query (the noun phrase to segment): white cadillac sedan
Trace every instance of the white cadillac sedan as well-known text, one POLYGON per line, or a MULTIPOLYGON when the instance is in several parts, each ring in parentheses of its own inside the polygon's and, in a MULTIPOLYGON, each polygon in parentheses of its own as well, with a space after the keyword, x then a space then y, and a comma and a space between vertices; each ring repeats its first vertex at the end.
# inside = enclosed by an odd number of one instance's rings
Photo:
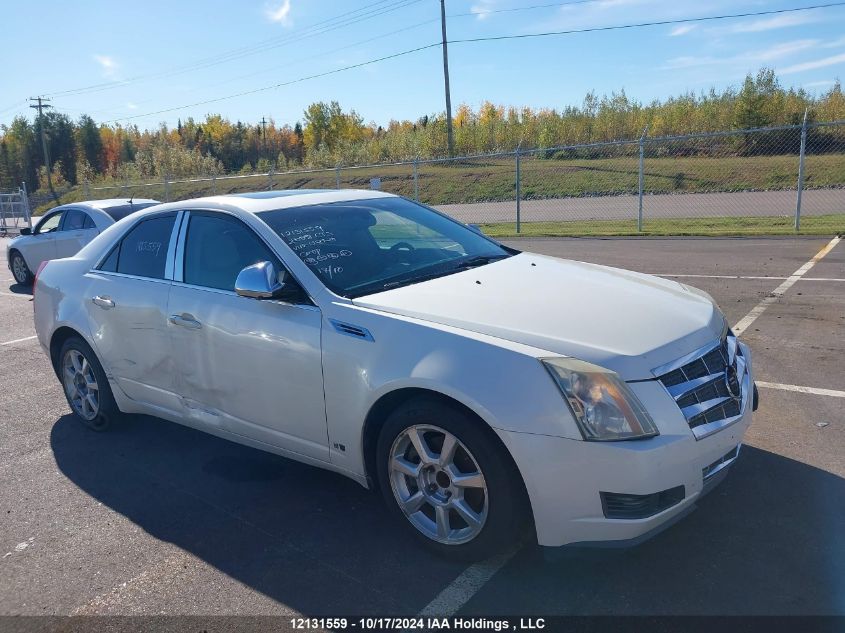
POLYGON ((736 458, 756 400, 749 349, 731 333, 721 312, 707 294, 672 281, 618 269, 520 252, 503 246, 440 213, 401 197, 373 191, 273 191, 206 198, 154 206, 111 226, 74 257, 48 263, 36 277, 34 304, 36 330, 76 415, 92 429, 103 430, 122 413, 148 414, 337 472, 380 490, 395 517, 424 543, 442 554, 477 559, 509 545, 529 525, 542 546, 637 543, 684 516, 736 458))
POLYGON ((33 281, 33 273, 43 261, 72 256, 106 228, 129 214, 159 203, 155 200, 145 199, 127 199, 123 198, 78 202, 56 207, 44 214, 32 230, 27 227, 23 228, 20 235, 7 243, 6 250, 7 262, 17 284, 27 285, 33 281))

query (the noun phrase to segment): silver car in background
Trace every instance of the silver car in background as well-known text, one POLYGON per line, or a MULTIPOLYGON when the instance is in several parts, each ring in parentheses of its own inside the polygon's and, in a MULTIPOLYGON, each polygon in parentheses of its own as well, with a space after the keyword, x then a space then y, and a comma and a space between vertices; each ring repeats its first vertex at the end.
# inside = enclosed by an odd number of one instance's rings
POLYGON ((132 199, 121 198, 76 202, 56 207, 43 215, 33 229, 23 228, 20 236, 8 241, 6 249, 7 263, 17 284, 29 285, 41 263, 50 260, 73 256, 101 232, 119 220, 137 211, 159 203, 151 199, 132 199))

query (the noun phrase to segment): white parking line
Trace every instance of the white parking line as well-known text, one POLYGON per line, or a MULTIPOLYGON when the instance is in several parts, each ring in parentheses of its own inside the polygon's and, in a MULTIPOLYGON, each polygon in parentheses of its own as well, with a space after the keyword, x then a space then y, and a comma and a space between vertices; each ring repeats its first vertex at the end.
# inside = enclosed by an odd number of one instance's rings
MULTIPOLYGON (((750 280, 785 280, 790 277, 776 276, 757 276, 735 275, 714 275, 692 274, 649 273, 646 273, 656 276, 668 278, 692 278, 715 279, 750 280)), ((800 281, 835 282, 845 282, 845 278, 824 278, 800 277, 800 281)))
POLYGON ((0 346, 10 345, 16 343, 32 340, 38 338, 36 337, 38 336, 35 335, 31 336, 12 340, 0 343, 0 346))
POLYGON ((478 592, 515 554, 519 548, 517 547, 507 552, 474 564, 468 567, 419 612, 419 616, 438 616, 445 617, 452 616, 478 592))
POLYGON ((841 398, 845 398, 845 391, 829 389, 808 387, 795 385, 756 381, 756 385, 760 387, 795 392, 816 395, 828 396, 841 398))
POLYGON ((803 265, 782 283, 768 296, 762 300, 742 319, 733 327, 734 334, 739 335, 743 333, 770 305, 778 300, 786 291, 839 243, 841 238, 836 236, 810 260, 803 265))
POLYGON ((32 299, 32 295, 19 293, 14 293, 0 292, 0 295, 5 296, 16 297, 20 297, 28 299, 32 299))
POLYGON ((753 276, 731 275, 714 275, 692 274, 680 274, 658 273, 647 273, 657 276, 671 278, 695 278, 718 279, 736 279, 741 280, 745 279, 750 280, 783 280, 788 278, 786 277, 770 276, 753 276))

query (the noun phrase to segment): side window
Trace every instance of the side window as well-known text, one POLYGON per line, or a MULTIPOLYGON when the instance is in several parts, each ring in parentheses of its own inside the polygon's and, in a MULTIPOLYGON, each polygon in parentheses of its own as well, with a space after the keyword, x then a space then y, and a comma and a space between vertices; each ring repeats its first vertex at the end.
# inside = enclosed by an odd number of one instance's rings
POLYGON ((99 270, 110 272, 117 272, 117 265, 120 245, 113 247, 112 251, 99 267, 99 270))
POLYGON ((63 212, 58 212, 49 216, 48 216, 39 223, 34 232, 36 234, 43 234, 52 232, 57 230, 62 218, 63 212))
POLYGON ((84 221, 82 227, 84 229, 92 229, 97 227, 91 217, 87 214, 83 214, 85 215, 84 221))
POLYGON ((176 217, 176 213, 172 213, 142 221, 129 231, 112 251, 100 267, 100 270, 158 279, 164 278, 168 248, 171 234, 176 217))
POLYGON ((252 230, 238 220, 224 215, 197 213, 191 214, 185 240, 184 257, 184 282, 188 284, 225 290, 234 290, 235 282, 238 274, 243 268, 261 261, 272 261, 281 270, 278 260, 252 230))
POLYGON ((88 215, 80 210, 74 209, 66 211, 64 221, 61 228, 62 231, 66 231, 81 230, 84 226, 85 220, 88 215))

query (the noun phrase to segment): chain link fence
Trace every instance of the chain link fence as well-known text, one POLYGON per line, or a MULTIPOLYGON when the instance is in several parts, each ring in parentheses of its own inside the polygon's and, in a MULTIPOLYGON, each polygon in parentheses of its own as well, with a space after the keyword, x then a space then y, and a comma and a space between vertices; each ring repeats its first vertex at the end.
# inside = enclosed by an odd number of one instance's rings
POLYGON ((26 227, 31 229, 31 217, 29 205, 29 199, 25 188, 21 186, 18 190, 9 192, 0 192, 0 236, 20 233, 20 229, 26 227))
POLYGON ((491 235, 733 234, 805 232, 828 233, 845 231, 845 122, 805 123, 799 125, 655 138, 646 132, 638 139, 399 163, 204 177, 103 185, 83 184, 63 196, 62 201, 119 197, 153 198, 164 201, 259 190, 347 188, 383 190, 412 198, 439 209, 464 222, 478 224, 491 235))

